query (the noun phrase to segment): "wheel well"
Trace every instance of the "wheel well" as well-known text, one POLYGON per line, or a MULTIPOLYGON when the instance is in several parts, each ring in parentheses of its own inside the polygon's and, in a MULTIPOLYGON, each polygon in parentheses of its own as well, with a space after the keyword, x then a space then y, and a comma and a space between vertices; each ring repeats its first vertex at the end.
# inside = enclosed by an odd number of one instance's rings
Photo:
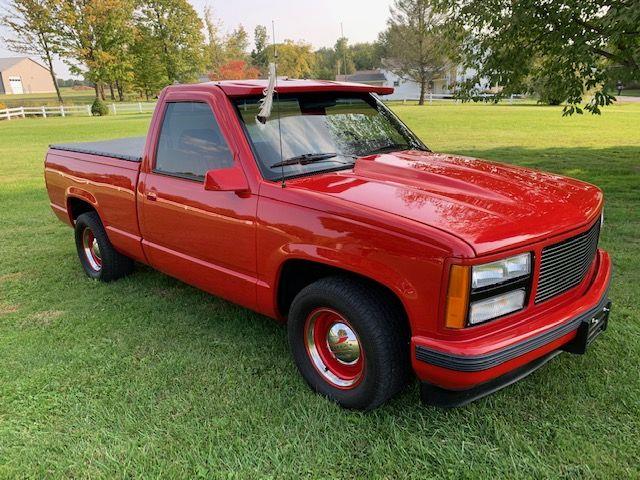
POLYGON ((67 210, 71 218, 75 222, 79 215, 85 213, 95 211, 95 208, 91 204, 84 200, 73 197, 69 197, 67 203, 67 210))
POLYGON ((282 267, 278 283, 277 304, 279 312, 285 317, 287 316, 292 302, 296 295, 305 287, 322 278, 333 276, 349 277, 366 284, 373 288, 403 316, 407 326, 409 326, 406 311, 399 297, 388 287, 376 281, 362 275, 339 268, 311 261, 297 260, 287 260, 282 267))

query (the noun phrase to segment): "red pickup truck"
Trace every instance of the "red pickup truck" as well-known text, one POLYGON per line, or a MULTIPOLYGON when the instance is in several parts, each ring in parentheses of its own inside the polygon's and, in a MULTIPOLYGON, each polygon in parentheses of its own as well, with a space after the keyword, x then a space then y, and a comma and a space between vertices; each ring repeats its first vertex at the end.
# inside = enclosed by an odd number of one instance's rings
POLYGON ((312 388, 348 408, 371 409, 385 402, 407 384, 413 372, 421 382, 421 397, 431 405, 462 405, 522 378, 562 351, 581 353, 608 324, 611 260, 598 246, 604 198, 598 187, 562 176, 477 159, 431 152, 379 99, 391 88, 324 81, 282 80, 278 86, 277 115, 257 121, 266 81, 253 80, 170 86, 162 92, 147 137, 89 143, 52 145, 46 156, 45 179, 54 214, 73 228, 81 265, 90 278, 109 282, 130 273, 138 261, 204 290, 286 323, 291 351, 299 371, 312 388))

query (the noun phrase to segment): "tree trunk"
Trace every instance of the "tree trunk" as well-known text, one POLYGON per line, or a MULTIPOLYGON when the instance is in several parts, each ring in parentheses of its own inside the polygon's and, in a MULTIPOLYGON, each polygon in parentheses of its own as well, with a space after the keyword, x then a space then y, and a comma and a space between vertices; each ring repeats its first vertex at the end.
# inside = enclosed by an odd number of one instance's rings
POLYGON ((119 101, 122 102, 124 101, 124 95, 123 88, 119 81, 117 80, 116 79, 115 84, 118 95, 119 101))
POLYGON ((100 94, 99 87, 97 82, 94 82, 94 85, 95 95, 97 99, 100 98, 100 94))
POLYGON ((109 83, 110 97, 112 101, 115 101, 116 99, 114 91, 114 87, 113 83, 109 83))
POLYGON ((422 76, 420 83, 420 92, 419 105, 424 105, 424 103, 426 88, 427 80, 423 77, 422 76))
POLYGON ((104 85, 102 82, 99 82, 100 97, 103 102, 105 100, 104 85))
POLYGON ((48 65, 50 75, 54 84, 55 90, 60 104, 64 104, 61 94, 57 81, 53 67, 51 55, 50 51, 47 49, 45 49, 46 56, 46 60, 48 65))

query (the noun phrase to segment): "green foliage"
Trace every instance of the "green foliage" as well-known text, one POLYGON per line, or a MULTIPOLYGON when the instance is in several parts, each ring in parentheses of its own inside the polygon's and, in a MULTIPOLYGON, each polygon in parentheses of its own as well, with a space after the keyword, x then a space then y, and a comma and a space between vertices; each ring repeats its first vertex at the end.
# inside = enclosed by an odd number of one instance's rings
POLYGON ((437 11, 432 0, 395 0, 392 8, 387 30, 381 34, 381 39, 391 60, 387 66, 399 76, 410 79, 420 85, 420 96, 419 103, 423 104, 427 87, 429 83, 443 74, 447 68, 456 62, 458 51, 458 37, 454 35, 447 24, 447 16, 437 11))
MULTIPOLYGON (((291 78, 310 78, 314 70, 315 64, 315 56, 310 44, 299 42, 294 42, 291 40, 285 40, 284 42, 276 45, 278 60, 278 76, 287 76, 291 78)), ((265 50, 267 63, 272 62, 274 59, 272 47, 265 50)))
POLYGON ((53 66, 53 57, 59 50, 59 37, 56 30, 54 12, 58 5, 58 0, 10 0, 4 9, 4 14, 0 16, 0 25, 5 25, 12 34, 2 39, 7 49, 11 51, 37 57, 41 59, 48 69, 56 90, 58 101, 62 103, 63 99, 59 89, 53 66))
POLYGON ((502 87, 502 95, 526 92, 528 79, 533 75, 541 79, 553 79, 552 97, 566 99, 569 104, 564 113, 579 112, 575 107, 581 103, 587 92, 596 94, 583 106, 585 110, 598 114, 601 107, 611 104, 612 98, 607 92, 619 80, 628 82, 640 79, 640 1, 613 2, 609 0, 551 0, 544 2, 536 0, 486 2, 485 0, 442 0, 443 7, 466 32, 467 40, 465 46, 466 64, 478 71, 477 76, 466 84, 463 93, 468 99, 477 95, 476 84, 483 79, 502 87), (543 58, 543 62, 531 62, 543 58))
POLYGON ((260 70, 265 70, 267 66, 267 61, 265 52, 268 47, 269 38, 266 27, 262 25, 257 25, 254 30, 254 41, 255 47, 251 53, 251 60, 253 65, 260 70))
POLYGON ((167 71, 167 67, 160 55, 158 55, 156 49, 158 44, 158 40, 154 34, 151 26, 144 24, 139 24, 136 29, 133 43, 131 48, 133 63, 133 84, 135 89, 148 100, 156 96, 162 88, 171 83, 168 77, 167 71))
POLYGON ((524 81, 522 93, 530 94, 536 97, 539 103, 550 105, 559 105, 565 102, 567 98, 562 85, 557 76, 549 75, 547 69, 542 66, 546 63, 545 59, 531 61, 533 64, 528 78, 524 81))
MULTIPOLYGON (((229 34, 225 36, 221 35, 222 22, 215 19, 212 9, 208 5, 205 9, 205 29, 207 33, 207 41, 204 47, 204 64, 208 77, 217 79, 224 78, 228 75, 230 65, 246 65, 249 60, 254 61, 255 50, 249 57, 248 50, 248 34, 241 24, 229 34), (221 72, 222 68, 226 72, 221 72)), ((260 65, 253 63, 254 66, 260 68, 260 65)))
POLYGON ((226 37, 225 46, 225 56, 227 60, 246 60, 249 42, 247 33, 243 26, 241 24, 226 37))
POLYGON ((353 61, 352 53, 348 45, 348 41, 346 37, 341 37, 336 42, 334 46, 336 70, 338 73, 344 75, 353 73, 355 70, 355 65, 353 61))
MULTIPOLYGON (((202 47, 204 43, 204 38, 202 33, 203 25, 192 5, 186 0, 144 0, 137 10, 136 19, 136 26, 145 32, 145 43, 149 49, 149 54, 158 55, 165 71, 165 76, 169 83, 177 82, 186 83, 197 80, 204 66, 202 47)), ((152 67, 155 71, 157 65, 152 67)))
POLYGON ((92 105, 91 106, 91 111, 92 115, 97 116, 105 116, 109 114, 109 110, 108 107, 105 102, 100 99, 99 97, 96 97, 92 105))
POLYGON ((133 11, 134 5, 132 0, 97 0, 89 2, 82 0, 64 0, 55 11, 55 21, 60 53, 72 72, 82 75, 89 80, 100 85, 106 82, 111 84, 118 79, 124 83, 130 80, 131 70, 131 63, 128 50, 133 29, 133 11))
POLYGON ((372 70, 381 67, 381 61, 384 55, 384 50, 382 45, 378 42, 366 42, 364 43, 357 43, 349 46, 350 57, 352 58, 355 70, 372 70))
POLYGON ((336 43, 333 48, 322 47, 315 52, 315 58, 313 76, 314 78, 334 80, 339 73, 344 74, 344 70, 342 67, 346 56, 347 62, 347 72, 352 73, 357 70, 372 70, 380 67, 384 50, 381 42, 361 43, 348 45, 346 38, 341 38, 336 43))
POLYGON ((212 9, 208 4, 204 11, 204 20, 205 30, 207 35, 206 42, 204 46, 204 65, 207 72, 216 72, 221 65, 225 63, 225 52, 224 43, 220 36, 221 23, 215 17, 212 9))

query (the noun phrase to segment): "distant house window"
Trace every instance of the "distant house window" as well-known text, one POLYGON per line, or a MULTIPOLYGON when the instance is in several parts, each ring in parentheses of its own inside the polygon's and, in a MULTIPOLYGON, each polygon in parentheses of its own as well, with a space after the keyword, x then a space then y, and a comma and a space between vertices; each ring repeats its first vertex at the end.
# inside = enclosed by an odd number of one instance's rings
POLYGON ((393 86, 396 87, 400 86, 400 80, 396 80, 393 82, 393 86))

